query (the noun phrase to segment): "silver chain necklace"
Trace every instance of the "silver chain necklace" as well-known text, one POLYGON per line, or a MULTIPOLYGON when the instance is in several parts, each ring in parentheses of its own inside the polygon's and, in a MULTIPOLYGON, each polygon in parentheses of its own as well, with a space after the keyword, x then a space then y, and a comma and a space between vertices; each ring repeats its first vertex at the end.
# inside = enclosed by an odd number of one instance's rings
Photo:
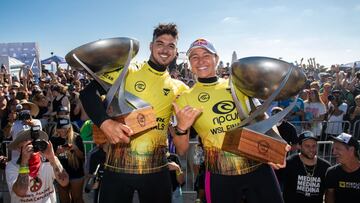
POLYGON ((317 166, 317 158, 315 164, 316 165, 313 165, 312 169, 310 168, 309 170, 308 168, 301 159, 301 157, 299 157, 305 171, 306 175, 306 176, 311 177, 313 177, 315 170, 317 166))

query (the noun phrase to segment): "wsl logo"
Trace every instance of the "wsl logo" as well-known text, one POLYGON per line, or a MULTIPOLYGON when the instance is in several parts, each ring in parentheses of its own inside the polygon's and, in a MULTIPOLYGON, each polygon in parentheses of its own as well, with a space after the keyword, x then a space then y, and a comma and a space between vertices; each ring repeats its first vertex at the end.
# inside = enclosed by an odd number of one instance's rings
POLYGON ((146 86, 146 84, 142 81, 137 81, 135 84, 135 89, 137 92, 141 92, 145 90, 146 86))
POLYGON ((220 114, 220 116, 214 117, 213 120, 213 124, 216 125, 221 125, 226 122, 233 121, 240 118, 237 112, 231 113, 235 108, 235 104, 234 102, 229 100, 224 100, 226 101, 222 101, 215 104, 212 109, 214 113, 219 114, 220 114))
POLYGON ((208 101, 210 99, 210 95, 208 93, 204 92, 203 92, 199 94, 198 97, 198 101, 203 103, 208 101))

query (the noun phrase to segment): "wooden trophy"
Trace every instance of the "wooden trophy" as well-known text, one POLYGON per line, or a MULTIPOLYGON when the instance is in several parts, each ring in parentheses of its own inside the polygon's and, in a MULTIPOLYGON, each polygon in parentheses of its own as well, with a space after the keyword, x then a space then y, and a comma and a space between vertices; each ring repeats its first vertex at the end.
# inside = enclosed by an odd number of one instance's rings
MULTIPOLYGON (((79 70, 84 70, 92 76, 107 92, 105 99, 106 112, 111 118, 128 126, 132 129, 135 135, 152 128, 156 126, 156 115, 151 105, 132 94, 128 92, 124 89, 129 65, 131 60, 137 53, 139 49, 139 42, 134 39, 121 37, 123 38, 113 38, 100 40, 83 45, 73 50, 67 54, 65 58, 70 66, 79 70), (123 69, 120 75, 113 84, 108 84, 98 78, 102 73, 113 71, 122 67, 123 69)), ((102 144, 107 142, 107 138, 100 128, 93 124, 93 139, 96 144, 102 144)))
MULTIPOLYGON (((286 116, 292 109, 295 106, 297 97, 287 108, 265 120, 257 121, 257 117, 261 116, 269 107, 272 101, 276 99, 284 99, 296 95, 302 88, 306 78, 304 73, 298 68, 286 62, 276 59, 264 57, 249 57, 240 59, 232 64, 232 72, 230 82, 231 93, 241 120, 240 127, 227 131, 223 142, 222 149, 226 151, 265 163, 270 162, 277 164, 283 164, 287 153, 286 148, 287 144, 272 128, 286 116), (252 98, 259 98, 265 100, 263 104, 257 108, 248 116, 243 109, 235 93, 234 86, 250 97, 250 104, 253 104, 252 98)), ((254 108, 254 105, 249 105, 254 108)))

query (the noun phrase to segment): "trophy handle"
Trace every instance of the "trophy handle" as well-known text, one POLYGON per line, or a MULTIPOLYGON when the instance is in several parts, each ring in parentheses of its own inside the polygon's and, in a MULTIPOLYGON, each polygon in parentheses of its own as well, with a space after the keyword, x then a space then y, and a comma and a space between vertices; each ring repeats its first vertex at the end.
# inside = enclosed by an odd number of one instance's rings
POLYGON ((75 60, 82 66, 83 66, 84 69, 98 82, 105 91, 108 89, 107 85, 101 80, 100 80, 92 70, 78 58, 75 53, 72 55, 75 60))
MULTIPOLYGON (((108 109, 110 107, 115 96, 117 93, 118 102, 117 104, 121 113, 127 113, 132 111, 133 109, 127 105, 124 95, 124 91, 125 79, 130 64, 133 48, 133 42, 134 41, 130 40, 130 45, 128 57, 124 67, 120 75, 116 80, 115 82, 110 88, 106 96, 106 105, 108 109)), ((116 107, 116 104, 114 104, 113 107, 116 107)))
POLYGON ((287 107, 282 111, 274 115, 269 117, 269 118, 255 123, 247 126, 245 127, 247 128, 257 132, 264 133, 264 134, 281 120, 293 109, 297 102, 298 96, 296 96, 293 102, 287 107))

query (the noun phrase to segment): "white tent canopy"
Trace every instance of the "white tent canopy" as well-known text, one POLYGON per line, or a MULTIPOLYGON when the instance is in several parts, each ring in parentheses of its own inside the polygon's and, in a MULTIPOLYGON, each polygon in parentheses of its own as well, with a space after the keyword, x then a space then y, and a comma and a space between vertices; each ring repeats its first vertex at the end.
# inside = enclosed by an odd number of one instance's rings
POLYGON ((13 74, 11 75, 15 75, 19 72, 21 67, 25 66, 25 63, 24 63, 17 59, 9 56, 0 56, 0 65, 4 64, 7 68, 7 72, 13 74))
POLYGON ((25 66, 25 63, 24 63, 17 59, 12 57, 9 57, 9 66, 10 68, 15 67, 20 67, 25 66))
POLYGON ((25 63, 24 63, 17 59, 9 56, 0 56, 0 63, 5 65, 5 66, 9 68, 13 68, 25 66, 25 63))

